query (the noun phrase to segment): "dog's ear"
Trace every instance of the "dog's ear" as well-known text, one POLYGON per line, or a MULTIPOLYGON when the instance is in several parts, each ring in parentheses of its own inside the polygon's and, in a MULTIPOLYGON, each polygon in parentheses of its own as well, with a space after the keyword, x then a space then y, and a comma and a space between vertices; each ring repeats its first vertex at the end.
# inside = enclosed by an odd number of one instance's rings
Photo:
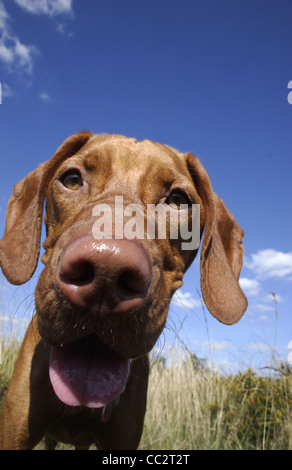
POLYGON ((31 278, 36 268, 40 249, 40 242, 43 208, 46 189, 50 179, 60 164, 62 162, 80 150, 90 138, 92 134, 88 132, 81 132, 67 139, 57 151, 55 155, 48 161, 39 165, 35 170, 30 173, 21 181, 14 186, 12 195, 9 200, 7 209, 5 231, 3 238, 0 241, 0 265, 4 274, 9 281, 13 284, 19 285, 24 283, 31 278))
POLYGON ((204 231, 201 249, 200 265, 201 277, 201 289, 205 305, 213 316, 223 323, 228 324, 236 323, 240 319, 247 307, 247 300, 240 287, 238 281, 242 266, 244 250, 242 242, 244 233, 224 203, 213 191, 208 174, 198 159, 190 154, 186 154, 186 159, 189 170, 192 176, 195 187, 202 201, 204 211, 205 221, 204 231))

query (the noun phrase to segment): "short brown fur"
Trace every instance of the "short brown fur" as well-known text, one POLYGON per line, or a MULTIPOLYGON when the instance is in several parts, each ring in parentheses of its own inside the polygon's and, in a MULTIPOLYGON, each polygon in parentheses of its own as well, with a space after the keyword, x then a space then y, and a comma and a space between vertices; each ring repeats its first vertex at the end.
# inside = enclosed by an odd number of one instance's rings
POLYGON ((0 421, 0 449, 31 449, 46 435, 47 448, 54 448, 57 441, 70 443, 82 449, 94 443, 101 449, 135 449, 139 445, 145 413, 149 367, 148 355, 164 327, 171 298, 176 289, 182 285, 183 274, 195 258, 197 251, 182 251, 178 240, 141 240, 142 247, 151 261, 151 287, 147 296, 137 308, 120 315, 112 313, 96 317, 90 312, 72 305, 57 289, 55 279, 58 262, 66 246, 74 236, 94 222, 91 214, 93 205, 103 202, 113 205, 114 195, 123 195, 125 203, 155 204, 165 198, 174 187, 185 191, 201 208, 201 231, 202 241, 200 267, 203 299, 209 311, 221 322, 231 324, 239 320, 247 307, 246 299, 239 286, 238 280, 243 260, 243 232, 221 199, 214 193, 207 173, 197 158, 190 154, 183 154, 169 147, 147 141, 140 142, 122 136, 94 135, 88 132, 82 132, 67 139, 50 160, 40 165, 15 186, 8 205, 5 233, 0 243, 0 263, 4 274, 12 284, 21 284, 30 279, 38 263, 43 207, 46 198, 46 222, 47 233, 42 260, 45 265, 36 288, 36 312, 27 331, 17 359, 13 375, 3 403, 0 421), (101 410, 66 406, 57 398, 50 383, 48 371, 49 356, 52 345, 69 342, 91 334, 125 358, 132 358, 130 374, 124 391, 108 422, 102 423, 101 410), (60 185, 60 175, 72 167, 80 169, 85 182, 81 190, 68 195, 60 185))

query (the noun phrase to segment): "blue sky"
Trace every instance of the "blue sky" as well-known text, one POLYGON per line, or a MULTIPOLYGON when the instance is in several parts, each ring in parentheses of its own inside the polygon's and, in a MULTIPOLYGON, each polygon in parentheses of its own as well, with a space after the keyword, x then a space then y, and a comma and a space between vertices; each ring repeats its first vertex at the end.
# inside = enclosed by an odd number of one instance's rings
MULTIPOLYGON (((88 129, 94 132, 118 133, 142 139, 146 138, 168 144, 182 151, 192 151, 198 156, 209 173, 214 189, 224 200, 245 232, 245 260, 240 282, 249 300, 248 312, 237 325, 227 327, 217 322, 206 312, 207 327, 199 299, 199 270, 197 261, 189 270, 179 296, 172 302, 169 326, 174 325, 182 341, 201 357, 207 357, 211 344, 213 361, 231 367, 239 363, 265 365, 271 356, 271 347, 276 344, 277 354, 287 360, 292 333, 292 246, 291 204, 292 200, 292 106, 288 101, 288 84, 292 79, 292 2, 288 0, 0 0, 0 80, 2 92, 0 110, 0 148, 1 170, 0 201, 0 231, 4 231, 5 210, 12 186, 40 163, 50 158, 66 137, 80 130, 88 129), (278 302, 277 324, 271 291, 276 293, 278 302)), ((2 324, 7 326, 6 318, 29 319, 32 311, 31 295, 35 279, 22 288, 11 288, 3 281, 0 300, 2 304, 2 324)), ((166 330, 165 341, 173 341, 176 335, 166 330)))

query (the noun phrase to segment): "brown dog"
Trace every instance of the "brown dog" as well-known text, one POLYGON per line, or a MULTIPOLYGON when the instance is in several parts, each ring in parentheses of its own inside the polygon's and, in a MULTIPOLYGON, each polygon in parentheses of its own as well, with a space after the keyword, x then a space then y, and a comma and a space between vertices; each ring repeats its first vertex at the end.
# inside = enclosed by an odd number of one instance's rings
MULTIPOLYGON (((169 147, 147 141, 140 142, 122 136, 98 135, 82 132, 67 139, 51 159, 40 165, 15 187, 8 206, 5 233, 0 243, 0 262, 4 274, 12 284, 24 284, 32 275, 38 262, 43 205, 46 197, 46 238, 42 260, 45 266, 39 279, 35 294, 36 312, 26 333, 3 405, 0 421, 0 449, 31 449, 46 435, 47 448, 54 448, 56 441, 71 443, 78 448, 88 448, 92 442, 102 449, 135 449, 139 445, 145 412, 149 366, 148 355, 164 327, 171 298, 176 289, 182 285, 183 274, 196 256, 197 249, 182 250, 182 238, 128 238, 124 233, 112 238, 95 239, 93 232, 97 205, 102 204, 114 209, 115 196, 123 196, 124 204, 162 204, 171 213, 184 209, 190 224, 191 204, 200 204, 200 234, 204 233, 201 250, 201 289, 207 309, 221 322, 231 324, 239 320, 246 309, 247 303, 238 283, 243 257, 243 232, 220 198, 213 192, 208 175, 197 158, 190 154, 182 154, 169 147)), ((118 225, 120 220, 118 215, 113 225, 118 225)))

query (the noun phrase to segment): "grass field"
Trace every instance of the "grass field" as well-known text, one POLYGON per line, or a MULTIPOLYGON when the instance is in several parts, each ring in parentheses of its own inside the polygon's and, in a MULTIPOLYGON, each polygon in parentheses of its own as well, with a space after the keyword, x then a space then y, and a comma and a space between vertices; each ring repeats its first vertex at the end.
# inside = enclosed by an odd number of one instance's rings
POLYGON ((235 375, 225 375, 213 373, 207 369, 197 368, 194 364, 193 358, 189 356, 178 364, 177 359, 171 362, 167 368, 162 368, 162 364, 154 364, 151 371, 148 406, 141 448, 150 449, 292 449, 292 376, 284 370, 276 375, 275 371, 269 376, 259 376, 250 369, 235 375))
MULTIPOLYGON (((292 378, 291 371, 276 364, 263 376, 258 375, 251 369, 232 375, 218 374, 200 365, 194 356, 187 354, 183 356, 176 350, 172 350, 167 356, 167 368, 161 358, 153 358, 149 383, 148 404, 143 435, 139 449, 151 450, 230 449, 292 449, 292 378)), ((11 374, 19 345, 16 341, 10 341, 3 349, 3 362, 0 368, 0 401, 11 374)))

